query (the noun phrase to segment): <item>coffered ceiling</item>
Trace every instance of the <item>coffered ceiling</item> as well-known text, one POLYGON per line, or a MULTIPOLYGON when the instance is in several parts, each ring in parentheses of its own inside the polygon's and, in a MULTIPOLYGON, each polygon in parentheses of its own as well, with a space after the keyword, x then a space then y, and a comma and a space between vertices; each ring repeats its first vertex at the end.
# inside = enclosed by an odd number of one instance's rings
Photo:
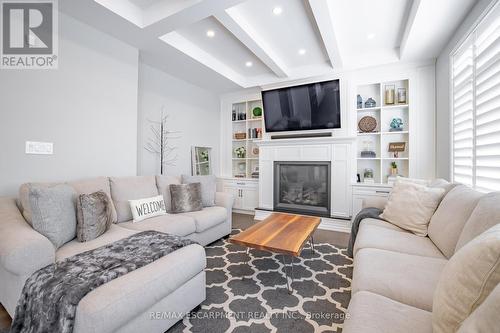
POLYGON ((331 72, 404 61, 428 60, 436 57, 476 0, 196 0, 65 0, 60 2, 61 10, 140 49, 143 61, 190 82, 217 92, 253 87, 327 74, 331 72))

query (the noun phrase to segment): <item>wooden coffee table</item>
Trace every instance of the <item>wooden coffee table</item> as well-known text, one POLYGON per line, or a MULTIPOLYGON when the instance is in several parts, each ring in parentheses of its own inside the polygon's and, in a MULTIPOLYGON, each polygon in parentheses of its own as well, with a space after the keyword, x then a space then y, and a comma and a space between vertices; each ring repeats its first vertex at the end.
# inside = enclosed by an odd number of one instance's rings
POLYGON ((293 283, 293 257, 299 256, 305 244, 309 241, 311 249, 314 254, 314 247, 313 234, 320 223, 321 219, 317 217, 280 213, 272 213, 269 217, 245 230, 240 233, 229 238, 229 242, 247 247, 247 254, 251 248, 282 254, 282 260, 286 276, 288 292, 291 292, 291 282, 289 285, 287 267, 284 256, 286 255, 292 256, 291 260, 291 280, 293 283))

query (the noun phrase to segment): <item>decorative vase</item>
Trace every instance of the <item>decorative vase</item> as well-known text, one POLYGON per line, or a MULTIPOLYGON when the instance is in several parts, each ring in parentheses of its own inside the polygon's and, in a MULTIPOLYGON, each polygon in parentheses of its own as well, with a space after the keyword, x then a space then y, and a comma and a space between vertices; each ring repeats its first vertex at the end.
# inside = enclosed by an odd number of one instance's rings
POLYGON ((372 98, 371 97, 367 99, 365 103, 365 108, 369 108, 377 106, 376 105, 376 101, 372 98))
POLYGON ((363 103, 361 95, 358 94, 357 97, 357 108, 359 109, 363 108, 363 103))
POLYGON ((393 85, 386 85, 385 88, 385 104, 391 105, 395 103, 395 86, 393 85))
POLYGON ((391 168, 390 171, 391 175, 394 176, 398 175, 398 168, 391 168))

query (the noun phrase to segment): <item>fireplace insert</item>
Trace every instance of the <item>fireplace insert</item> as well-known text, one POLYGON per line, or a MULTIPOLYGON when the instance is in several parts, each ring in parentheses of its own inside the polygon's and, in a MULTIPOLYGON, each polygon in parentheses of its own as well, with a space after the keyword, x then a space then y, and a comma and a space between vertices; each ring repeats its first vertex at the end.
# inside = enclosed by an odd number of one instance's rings
POLYGON ((274 161, 274 210, 278 211, 307 214, 322 216, 330 216, 331 174, 331 167, 330 162, 290 162, 274 161))

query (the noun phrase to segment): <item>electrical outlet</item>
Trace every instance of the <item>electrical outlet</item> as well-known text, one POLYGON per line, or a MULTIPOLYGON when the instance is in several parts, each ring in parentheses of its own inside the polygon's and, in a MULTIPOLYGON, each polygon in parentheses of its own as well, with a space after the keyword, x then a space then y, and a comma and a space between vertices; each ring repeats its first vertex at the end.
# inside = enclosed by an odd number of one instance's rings
POLYGON ((52 155, 53 153, 53 143, 45 142, 38 142, 26 141, 26 154, 33 154, 52 155))

